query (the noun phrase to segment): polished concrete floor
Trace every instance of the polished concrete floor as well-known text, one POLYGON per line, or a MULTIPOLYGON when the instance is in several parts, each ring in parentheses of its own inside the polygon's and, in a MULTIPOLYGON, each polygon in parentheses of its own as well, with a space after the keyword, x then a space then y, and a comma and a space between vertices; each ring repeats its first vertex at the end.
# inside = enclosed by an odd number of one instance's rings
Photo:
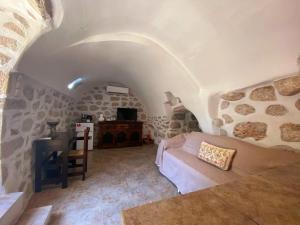
POLYGON ((85 181, 81 181, 81 177, 73 178, 69 180, 69 186, 67 189, 55 188, 49 188, 33 195, 29 207, 37 207, 51 204, 54 206, 53 214, 50 221, 50 225, 117 225, 121 224, 121 210, 137 206, 143 204, 172 197, 177 195, 177 189, 163 176, 159 172, 154 163, 156 151, 156 146, 144 146, 142 147, 136 147, 119 149, 97 150, 89 153, 89 161, 87 177, 85 181))

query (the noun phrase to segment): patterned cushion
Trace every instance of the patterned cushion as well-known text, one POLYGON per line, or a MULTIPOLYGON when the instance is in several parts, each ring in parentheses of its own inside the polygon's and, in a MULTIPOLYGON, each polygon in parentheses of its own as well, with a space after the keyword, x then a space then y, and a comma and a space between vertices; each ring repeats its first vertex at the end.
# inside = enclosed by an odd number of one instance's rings
POLYGON ((205 142, 202 142, 200 148, 198 152, 198 158, 211 164, 223 170, 229 170, 234 155, 236 151, 237 150, 223 148, 212 145, 205 142))

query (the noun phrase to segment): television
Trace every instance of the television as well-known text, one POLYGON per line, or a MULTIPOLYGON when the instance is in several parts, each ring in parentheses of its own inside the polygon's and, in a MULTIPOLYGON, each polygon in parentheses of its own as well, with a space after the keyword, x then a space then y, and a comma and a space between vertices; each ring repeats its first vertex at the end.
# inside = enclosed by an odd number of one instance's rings
POLYGON ((126 121, 137 121, 137 109, 133 108, 117 108, 117 120, 126 121))

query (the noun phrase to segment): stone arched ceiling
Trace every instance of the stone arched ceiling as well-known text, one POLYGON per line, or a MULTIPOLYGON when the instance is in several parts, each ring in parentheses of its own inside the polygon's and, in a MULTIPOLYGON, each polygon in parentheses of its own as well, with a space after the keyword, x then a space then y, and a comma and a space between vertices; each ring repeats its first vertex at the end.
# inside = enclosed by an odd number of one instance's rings
POLYGON ((152 113, 163 113, 164 91, 170 91, 181 98, 186 107, 196 115, 203 129, 207 130, 209 126, 205 124, 208 117, 208 101, 215 93, 244 87, 279 76, 290 74, 297 70, 296 59, 300 51, 300 1, 296 0, 229 0, 225 1, 215 0, 99 0, 62 0, 64 18, 60 26, 42 37, 28 50, 20 62, 17 69, 39 80, 68 94, 75 95, 87 89, 96 82, 117 82, 124 83, 133 89, 144 101, 152 113), (82 74, 89 78, 87 83, 71 93, 66 89, 68 82, 82 74))

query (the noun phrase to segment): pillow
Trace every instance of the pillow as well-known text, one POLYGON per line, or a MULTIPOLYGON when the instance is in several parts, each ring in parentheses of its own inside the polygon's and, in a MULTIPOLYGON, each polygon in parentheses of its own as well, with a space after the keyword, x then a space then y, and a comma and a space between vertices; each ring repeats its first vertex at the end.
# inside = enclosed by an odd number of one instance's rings
POLYGON ((215 166, 223 170, 229 170, 234 155, 236 151, 237 150, 223 148, 204 142, 202 142, 200 148, 198 152, 198 158, 215 166))

